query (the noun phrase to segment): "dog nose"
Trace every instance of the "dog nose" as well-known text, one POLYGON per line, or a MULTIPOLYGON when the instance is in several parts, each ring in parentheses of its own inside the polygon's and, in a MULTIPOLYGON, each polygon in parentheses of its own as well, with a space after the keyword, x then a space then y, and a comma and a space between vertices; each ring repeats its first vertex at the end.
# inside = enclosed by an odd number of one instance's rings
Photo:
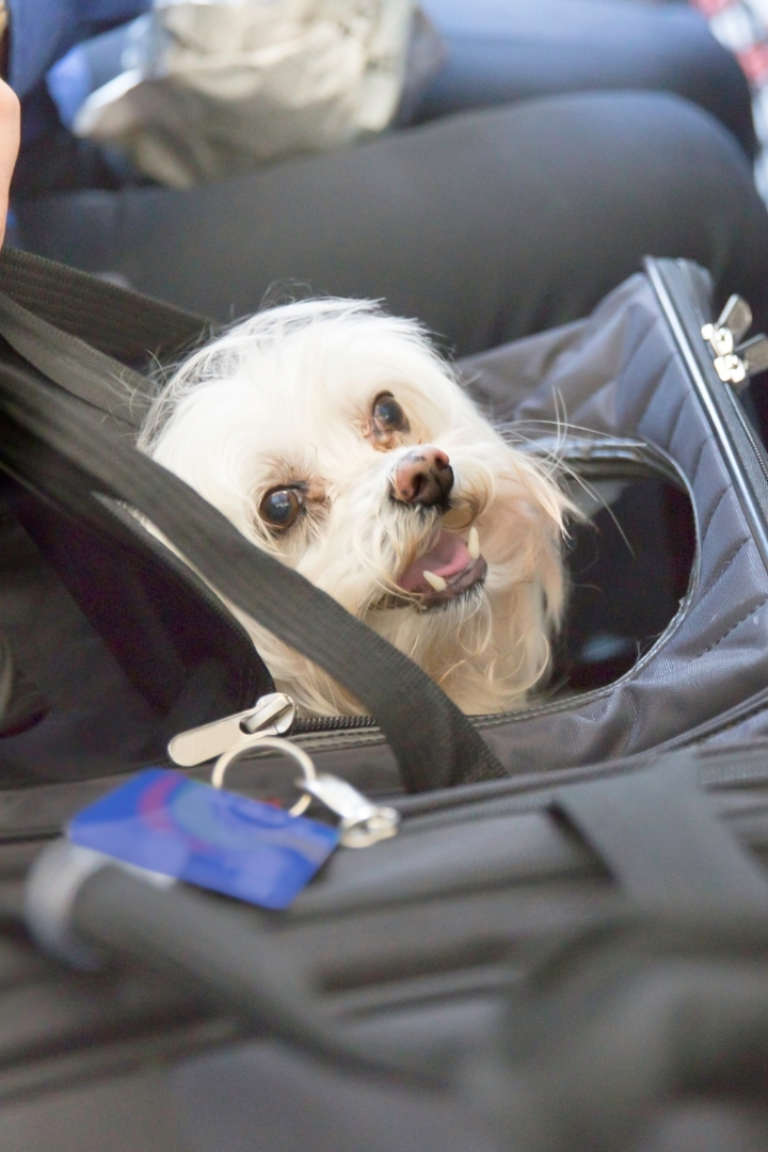
POLYGON ((454 478, 449 458, 443 451, 429 445, 412 448, 399 462, 392 478, 391 490, 395 499, 407 504, 431 507, 445 500, 453 486, 454 478))

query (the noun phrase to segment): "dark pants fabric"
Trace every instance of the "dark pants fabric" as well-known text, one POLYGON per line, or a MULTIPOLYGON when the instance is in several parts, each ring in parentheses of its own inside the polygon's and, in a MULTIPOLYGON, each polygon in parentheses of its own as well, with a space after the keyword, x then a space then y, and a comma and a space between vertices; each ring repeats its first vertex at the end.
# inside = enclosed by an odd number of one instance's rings
POLYGON ((250 176, 181 192, 150 188, 60 196, 22 206, 19 215, 22 237, 32 250, 95 272, 118 272, 138 289, 217 318, 233 318, 258 307, 270 287, 383 299, 395 313, 419 317, 462 355, 584 315, 605 293, 638 268, 643 254, 690 257, 711 270, 722 293, 739 292, 752 302, 758 321, 768 325, 768 216, 752 184, 750 167, 735 140, 713 119, 687 102, 666 95, 597 93, 545 99, 448 118, 341 153, 277 165, 250 176))
POLYGON ((20 242, 29 249, 92 271, 119 274, 140 290, 224 320, 256 309, 270 289, 382 298, 394 312, 419 317, 461 355, 580 316, 639 265, 644 254, 692 257, 711 270, 722 293, 741 292, 750 300, 759 322, 768 323, 768 216, 754 189, 745 152, 750 146, 749 93, 733 60, 713 42, 702 19, 686 9, 603 0, 429 0, 448 41, 449 59, 424 98, 418 116, 427 122, 342 152, 275 164, 245 177, 180 192, 150 186, 70 193, 16 201, 20 242), (692 76, 709 74, 706 97, 720 121, 677 97, 650 92, 598 91, 522 99, 536 89, 535 72, 540 87, 653 87, 653 80, 695 96, 692 76), (520 28, 535 26, 540 5, 548 14, 539 41, 528 43, 520 28), (673 44, 651 37, 651 20, 679 29, 673 44), (456 112, 457 107, 513 99, 497 109, 456 112), (630 34, 619 66, 620 26, 630 34), (482 55, 494 51, 492 67, 482 55))
POLYGON ((413 119, 423 121, 470 108, 497 105, 548 95, 591 90, 650 90, 671 92, 693 101, 719 119, 737 138, 748 155, 753 156, 756 144, 747 81, 735 58, 714 39, 703 16, 685 3, 658 3, 627 0, 424 0, 424 7, 439 28, 447 51, 446 62, 414 110, 413 119))

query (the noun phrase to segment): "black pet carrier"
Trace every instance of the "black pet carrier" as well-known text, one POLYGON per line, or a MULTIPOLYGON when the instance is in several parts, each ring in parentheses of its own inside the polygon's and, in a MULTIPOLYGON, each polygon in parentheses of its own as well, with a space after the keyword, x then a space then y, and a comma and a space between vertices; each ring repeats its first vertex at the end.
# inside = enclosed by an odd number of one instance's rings
POLYGON ((3 548, 0 557, 0 895, 0 1098, 4 1147, 60 1149, 377 1150, 767 1148, 768 883, 759 857, 767 845, 764 797, 768 770, 768 459, 736 390, 764 364, 764 343, 746 340, 748 309, 738 300, 713 324, 706 273, 686 262, 652 261, 583 321, 463 362, 468 389, 534 451, 555 451, 591 521, 572 533, 571 609, 550 685, 524 713, 466 719, 422 672, 316 589, 253 548, 192 490, 135 451, 131 441, 148 393, 149 357, 171 357, 206 333, 205 323, 90 278, 11 251, 0 258, 0 453, 3 548), (285 912, 265 911, 122 866, 58 838, 73 816, 143 768, 170 766, 169 745, 189 778, 209 780, 214 757, 236 761, 227 786, 252 796, 295 797, 295 762, 312 756, 301 787, 318 819, 341 824, 341 846, 285 912), (206 587, 212 585, 355 692, 370 714, 351 721, 295 721, 243 631, 206 587), (131 508, 151 520, 202 575, 202 580, 145 531, 131 508))

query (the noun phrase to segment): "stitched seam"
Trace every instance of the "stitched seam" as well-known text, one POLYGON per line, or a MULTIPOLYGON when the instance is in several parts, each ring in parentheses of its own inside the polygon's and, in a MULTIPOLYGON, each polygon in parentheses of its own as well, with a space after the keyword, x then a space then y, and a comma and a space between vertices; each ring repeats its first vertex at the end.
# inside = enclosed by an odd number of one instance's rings
MULTIPOLYGON (((647 417, 649 409, 654 402, 662 386, 670 365, 674 359, 674 354, 670 349, 667 359, 659 369, 658 374, 646 402, 638 416, 637 421, 638 428, 647 417)), ((655 326, 651 323, 636 347, 632 353, 633 357, 637 355, 643 342, 653 331, 655 326)), ((680 410, 677 415, 675 425, 686 399, 684 394, 680 410)), ((667 445, 671 444, 672 437, 667 438, 667 445)))
MULTIPOLYGON (((660 368, 656 379, 652 386, 651 392, 646 404, 639 411, 635 421, 638 428, 647 414, 648 409, 658 393, 670 363, 675 359, 675 352, 670 350, 666 361, 660 368)), ((653 317, 649 317, 645 328, 640 332, 634 345, 626 353, 625 364, 630 362, 640 351, 644 343, 648 340, 655 330, 656 322, 653 317)), ((590 404, 606 391, 617 388, 617 379, 609 379, 591 393, 587 401, 590 404)), ((572 415, 572 420, 578 420, 583 406, 579 406, 572 415)))
POLYGON ((687 742, 691 746, 702 745, 714 739, 719 735, 732 730, 749 721, 762 713, 768 713, 768 708, 764 700, 734 716, 731 720, 718 724, 709 731, 687 742))
POLYGON ((700 602, 711 592, 735 560, 742 549, 751 541, 751 537, 745 537, 737 546, 731 554, 723 563, 711 580, 703 590, 700 602))
MULTIPOLYGON (((647 414, 648 409, 655 398, 671 361, 675 358, 674 350, 669 350, 668 357, 664 364, 660 367, 658 376, 653 384, 651 392, 646 403, 637 415, 636 422, 638 427, 647 414)), ((625 365, 636 357, 644 344, 651 336, 656 328, 656 320, 653 316, 649 316, 646 325, 638 335, 636 342, 625 354, 625 365)), ((615 388, 617 384, 616 378, 605 381, 603 385, 590 394, 587 403, 591 403, 604 391, 615 388)), ((577 410, 573 418, 578 419, 580 409, 577 410)), ((623 378, 623 374, 619 378, 618 384, 623 378)))
POLYGON ((735 630, 740 627, 747 618, 752 615, 768 602, 768 595, 754 605, 720 637, 693 659, 699 659, 709 653, 731 634, 735 630))
POLYGON ((690 481, 691 487, 695 489, 698 477, 698 473, 702 463, 705 451, 709 443, 709 438, 705 435, 704 435, 701 443, 696 461, 692 471, 690 481))
POLYGON ((705 524, 702 525, 701 533, 702 549, 711 524, 723 501, 729 489, 727 488, 723 488, 718 499, 715 504, 705 524))

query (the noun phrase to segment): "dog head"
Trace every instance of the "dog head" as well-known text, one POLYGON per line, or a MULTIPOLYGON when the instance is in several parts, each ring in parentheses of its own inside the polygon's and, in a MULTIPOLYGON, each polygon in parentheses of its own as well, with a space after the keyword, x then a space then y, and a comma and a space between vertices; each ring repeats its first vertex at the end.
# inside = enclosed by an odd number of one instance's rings
MULTIPOLYGON (((517 707, 548 667, 549 635, 558 622, 564 598, 560 543, 568 504, 543 463, 510 446, 474 406, 416 323, 383 315, 372 304, 342 300, 300 302, 257 314, 190 357, 165 387, 145 422, 139 446, 201 493, 252 542, 295 569, 416 661, 465 712, 492 712, 517 707)), ((321 670, 241 615, 277 684, 309 714, 355 714, 360 704, 321 670)))

